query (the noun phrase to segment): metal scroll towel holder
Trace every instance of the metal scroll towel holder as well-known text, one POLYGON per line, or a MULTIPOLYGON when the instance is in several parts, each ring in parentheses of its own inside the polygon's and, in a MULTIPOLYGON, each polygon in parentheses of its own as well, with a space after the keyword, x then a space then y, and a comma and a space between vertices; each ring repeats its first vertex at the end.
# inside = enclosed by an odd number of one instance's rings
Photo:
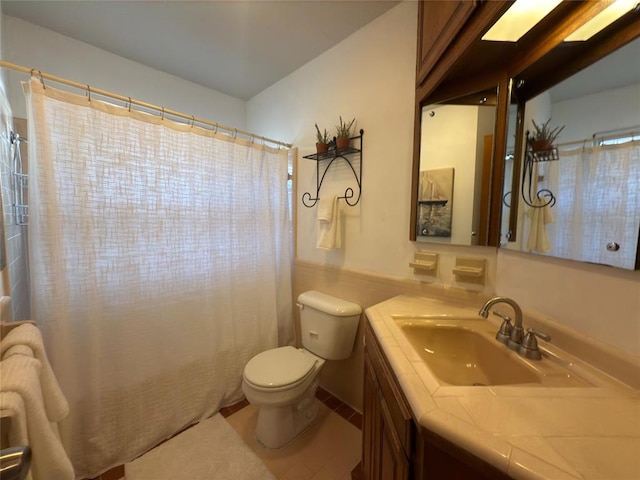
POLYGON ((357 186, 357 195, 353 188, 346 187, 344 195, 337 197, 344 200, 350 206, 354 206, 358 204, 361 197, 362 189, 362 164, 363 138, 364 130, 361 129, 358 136, 351 137, 351 141, 358 141, 359 148, 350 147, 338 148, 333 148, 326 152, 313 154, 304 156, 304 158, 316 161, 316 190, 314 198, 310 192, 305 192, 302 196, 302 202, 305 207, 310 208, 316 205, 319 200, 320 191, 326 175, 329 169, 337 159, 342 159, 350 168, 355 178, 357 186), (354 155, 358 157, 358 172, 354 165, 356 159, 354 155), (329 161, 325 164, 325 160, 329 161))

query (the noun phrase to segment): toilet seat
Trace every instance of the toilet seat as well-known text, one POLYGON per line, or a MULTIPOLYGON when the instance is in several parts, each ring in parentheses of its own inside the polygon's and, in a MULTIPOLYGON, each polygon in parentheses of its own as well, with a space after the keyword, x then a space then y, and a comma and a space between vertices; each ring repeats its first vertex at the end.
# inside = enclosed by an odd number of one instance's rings
POLYGON ((292 388, 305 381, 308 376, 313 372, 316 361, 314 356, 289 346, 265 351, 255 356, 246 364, 243 375, 245 380, 254 387, 263 390, 275 391, 287 388, 292 388))

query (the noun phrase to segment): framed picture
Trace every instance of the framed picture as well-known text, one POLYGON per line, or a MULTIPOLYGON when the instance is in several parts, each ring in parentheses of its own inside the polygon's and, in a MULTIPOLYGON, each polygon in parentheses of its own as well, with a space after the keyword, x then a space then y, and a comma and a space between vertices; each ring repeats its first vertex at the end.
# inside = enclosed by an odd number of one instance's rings
POLYGON ((454 168, 443 168, 441 169, 426 170, 420 172, 418 204, 418 235, 429 237, 451 237, 452 215, 453 188, 454 184, 454 168))

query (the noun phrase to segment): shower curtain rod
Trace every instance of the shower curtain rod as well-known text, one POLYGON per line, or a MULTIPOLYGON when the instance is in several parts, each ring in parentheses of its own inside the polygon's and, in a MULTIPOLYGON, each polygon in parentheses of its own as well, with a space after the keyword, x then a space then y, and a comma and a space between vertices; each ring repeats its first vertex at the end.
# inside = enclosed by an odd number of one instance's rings
POLYGON ((249 132, 220 124, 216 122, 211 122, 201 118, 186 114, 121 95, 104 90, 94 88, 89 85, 83 84, 50 74, 44 73, 39 70, 33 69, 5 61, 0 61, 0 68, 5 68, 35 77, 39 77, 45 88, 44 79, 83 90, 89 94, 94 94, 118 100, 123 102, 127 105, 135 105, 159 112, 163 115, 169 115, 187 120, 192 124, 196 123, 207 125, 219 129, 224 130, 235 136, 239 134, 246 136, 254 140, 260 140, 288 148, 292 148, 292 144, 287 143, 272 139, 249 132))
MULTIPOLYGON (((584 145, 599 140, 606 140, 620 137, 624 135, 627 135, 631 137, 638 137, 640 134, 640 130, 624 130, 620 129, 619 133, 605 136, 596 134, 592 137, 581 140, 574 141, 561 143, 557 144, 556 147, 564 147, 574 145, 584 145)), ((612 130, 613 133, 616 130, 612 130)))

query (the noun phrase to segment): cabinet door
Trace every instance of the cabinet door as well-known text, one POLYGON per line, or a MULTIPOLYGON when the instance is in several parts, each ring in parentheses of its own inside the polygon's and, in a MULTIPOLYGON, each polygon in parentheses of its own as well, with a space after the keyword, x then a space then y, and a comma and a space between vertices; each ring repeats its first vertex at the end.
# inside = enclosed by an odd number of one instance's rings
POLYGON ((418 23, 417 70, 416 86, 420 85, 429 72, 460 30, 478 4, 477 0, 459 0, 457 1, 423 1, 419 2, 418 23))
POLYGON ((381 478, 378 470, 380 452, 378 447, 380 442, 380 429, 381 421, 378 396, 378 392, 379 388, 367 356, 365 352, 363 396, 363 455, 362 466, 365 479, 372 480, 381 478))
POLYGON ((390 412, 384 397, 374 370, 371 365, 368 357, 365 353, 364 378, 364 390, 363 449, 363 460, 362 465, 365 477, 369 480, 408 480, 409 464, 398 435, 390 412))
POLYGON ((401 444, 385 401, 381 396, 380 403, 381 421, 379 445, 380 452, 379 471, 381 480, 408 480, 409 476, 409 463, 401 444))

